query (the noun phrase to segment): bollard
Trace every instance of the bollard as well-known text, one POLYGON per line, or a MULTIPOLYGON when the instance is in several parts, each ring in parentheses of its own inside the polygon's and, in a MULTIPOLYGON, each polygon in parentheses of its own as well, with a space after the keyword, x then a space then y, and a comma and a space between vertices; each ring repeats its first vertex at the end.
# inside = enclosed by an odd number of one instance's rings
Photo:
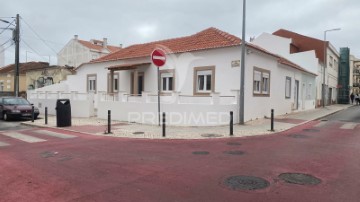
POLYGON ((108 110, 108 134, 112 133, 111 132, 111 110, 108 110))
POLYGON ((34 106, 32 106, 31 119, 33 123, 34 121, 34 106))
POLYGON ((166 135, 166 121, 165 112, 163 112, 162 123, 162 137, 165 137, 166 135))
POLYGON ((45 107, 45 125, 49 124, 48 123, 48 109, 49 108, 45 107))
POLYGON ((271 109, 271 131, 274 131, 274 109, 271 109))
POLYGON ((230 136, 233 136, 233 111, 230 111, 230 136))

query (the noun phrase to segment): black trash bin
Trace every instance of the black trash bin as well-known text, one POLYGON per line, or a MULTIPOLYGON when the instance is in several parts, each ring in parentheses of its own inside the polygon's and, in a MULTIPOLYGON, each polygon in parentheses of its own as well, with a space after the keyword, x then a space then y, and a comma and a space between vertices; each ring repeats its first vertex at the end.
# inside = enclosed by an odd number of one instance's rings
POLYGON ((57 127, 64 127, 71 126, 71 109, 70 100, 68 99, 58 99, 56 105, 56 115, 57 127))

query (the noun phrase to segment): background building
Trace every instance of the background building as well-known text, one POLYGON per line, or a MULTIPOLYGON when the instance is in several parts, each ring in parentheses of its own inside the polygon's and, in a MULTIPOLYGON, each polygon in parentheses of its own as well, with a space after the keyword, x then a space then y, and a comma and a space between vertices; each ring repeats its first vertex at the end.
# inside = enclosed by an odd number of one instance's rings
POLYGON ((77 67, 83 63, 87 62, 117 51, 121 49, 121 46, 112 46, 107 44, 107 38, 103 38, 103 40, 97 40, 93 39, 89 41, 86 41, 78 39, 78 35, 75 35, 73 39, 69 41, 61 51, 57 55, 58 66, 68 66, 77 67))

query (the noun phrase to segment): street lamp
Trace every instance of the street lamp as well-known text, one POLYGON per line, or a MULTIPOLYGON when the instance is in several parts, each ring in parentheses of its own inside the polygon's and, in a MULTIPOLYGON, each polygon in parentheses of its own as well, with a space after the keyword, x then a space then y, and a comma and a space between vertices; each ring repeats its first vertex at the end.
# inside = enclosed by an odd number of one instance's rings
POLYGON ((329 32, 334 31, 338 31, 342 29, 340 28, 336 28, 332 29, 326 30, 324 32, 324 58, 323 73, 323 77, 322 94, 322 104, 324 108, 325 106, 325 89, 326 91, 325 86, 325 70, 327 67, 327 46, 328 48, 326 41, 326 33, 329 32))

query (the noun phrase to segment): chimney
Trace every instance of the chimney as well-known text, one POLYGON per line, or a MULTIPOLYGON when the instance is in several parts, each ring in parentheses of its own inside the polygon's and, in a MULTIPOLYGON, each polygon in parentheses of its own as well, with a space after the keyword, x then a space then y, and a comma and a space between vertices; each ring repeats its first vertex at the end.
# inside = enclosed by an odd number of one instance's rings
POLYGON ((119 47, 122 48, 123 46, 123 44, 119 44, 119 47))
POLYGON ((78 41, 76 40, 78 40, 78 35, 74 35, 74 40, 78 41))
POLYGON ((103 38, 103 48, 107 48, 107 38, 103 38))

